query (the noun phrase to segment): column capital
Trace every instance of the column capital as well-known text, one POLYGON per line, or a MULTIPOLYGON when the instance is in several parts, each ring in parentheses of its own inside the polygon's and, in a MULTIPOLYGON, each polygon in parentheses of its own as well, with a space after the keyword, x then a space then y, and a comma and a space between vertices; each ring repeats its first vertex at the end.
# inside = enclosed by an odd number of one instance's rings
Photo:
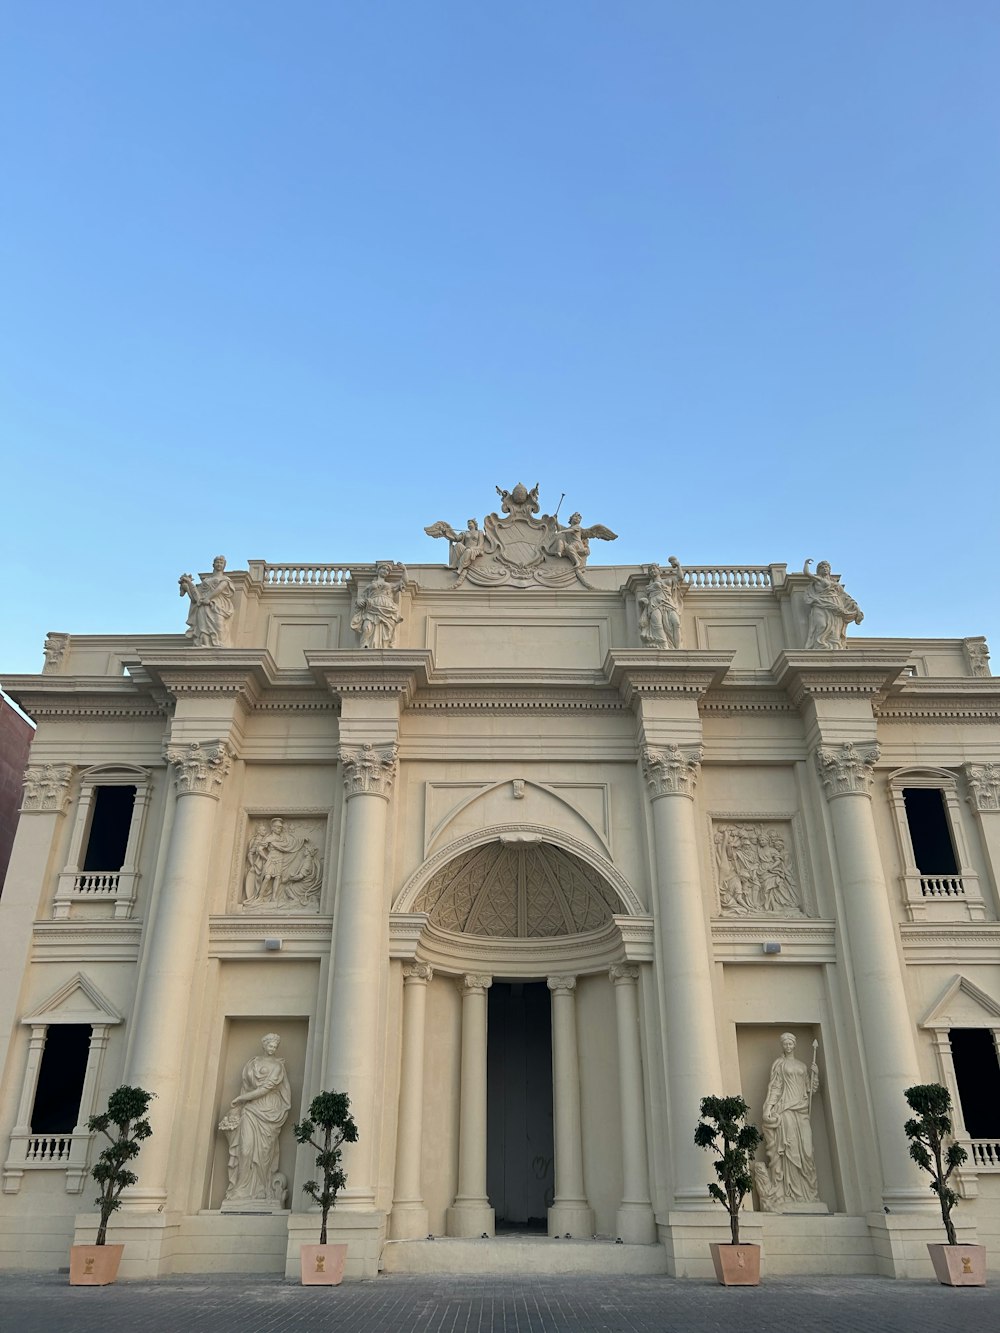
POLYGON ((418 961, 405 963, 402 970, 405 985, 410 984, 425 984, 431 981, 433 977, 433 969, 429 964, 418 961))
POLYGON ((858 794, 870 797, 875 765, 880 755, 880 746, 874 742, 857 745, 852 742, 845 742, 838 745, 816 747, 815 754, 818 770, 828 801, 840 796, 858 794))
POLYGON ((577 979, 575 975, 554 975, 547 978, 547 985, 549 990, 554 993, 568 993, 574 991, 577 983, 577 979))
POLYGON ((609 979, 616 985, 634 985, 638 982, 639 972, 638 966, 633 964, 613 964, 609 969, 609 979))
POLYGON ((493 983, 492 976, 477 974, 464 974, 457 982, 458 988, 463 997, 477 993, 485 994, 493 983))
POLYGON ((973 809, 979 813, 1000 812, 1000 764, 989 762, 983 764, 969 763, 963 766, 969 790, 967 798, 973 809))
POLYGON ((198 794, 218 799, 225 779, 229 773, 234 752, 225 739, 201 742, 196 741, 183 744, 165 744, 163 753, 172 774, 177 795, 198 794))
POLYGON ((343 771, 346 796, 347 800, 359 795, 376 795, 388 801, 397 769, 398 745, 394 742, 380 747, 366 741, 359 746, 341 746, 339 756, 343 771))
POLYGON ((30 766, 25 770, 23 799, 20 813, 65 813, 69 800, 69 790, 73 775, 73 765, 45 763, 30 766))
POLYGON ((642 751, 643 770, 651 799, 672 795, 679 795, 692 799, 699 774, 703 751, 702 745, 688 745, 669 744, 659 747, 643 746, 642 751))

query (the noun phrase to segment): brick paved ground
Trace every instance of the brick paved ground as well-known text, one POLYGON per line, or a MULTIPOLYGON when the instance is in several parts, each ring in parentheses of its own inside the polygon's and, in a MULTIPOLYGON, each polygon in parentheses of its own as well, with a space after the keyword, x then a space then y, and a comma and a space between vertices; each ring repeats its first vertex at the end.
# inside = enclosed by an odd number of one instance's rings
POLYGON ((712 1283, 652 1277, 503 1279, 499 1278, 385 1276, 332 1289, 307 1288, 275 1278, 249 1280, 230 1276, 213 1279, 187 1277, 118 1284, 108 1288, 68 1288, 66 1275, 0 1274, 0 1333, 187 1333, 309 1333, 335 1329, 350 1333, 601 1333, 645 1333, 675 1330, 679 1333, 768 1333, 785 1329, 803 1333, 937 1333, 948 1328, 964 1333, 996 1333, 1000 1328, 1000 1288, 948 1290, 930 1282, 898 1282, 868 1278, 771 1279, 756 1290, 726 1290, 712 1283))

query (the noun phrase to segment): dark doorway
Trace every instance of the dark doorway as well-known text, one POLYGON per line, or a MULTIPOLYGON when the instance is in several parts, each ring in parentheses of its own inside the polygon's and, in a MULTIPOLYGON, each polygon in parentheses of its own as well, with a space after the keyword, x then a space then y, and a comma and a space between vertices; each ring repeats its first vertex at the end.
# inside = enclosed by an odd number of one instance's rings
POLYGON ((487 1187, 499 1230, 534 1230, 547 1228, 547 1209, 553 1198, 553 1149, 550 997, 546 983, 495 982, 488 993, 488 1126, 487 1187))

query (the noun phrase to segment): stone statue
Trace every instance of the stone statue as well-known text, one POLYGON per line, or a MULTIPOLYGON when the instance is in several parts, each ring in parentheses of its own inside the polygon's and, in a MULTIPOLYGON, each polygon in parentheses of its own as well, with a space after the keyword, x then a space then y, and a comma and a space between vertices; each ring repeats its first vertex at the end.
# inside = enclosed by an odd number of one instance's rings
MULTIPOLYGON (((376 567, 375 577, 358 592, 356 609, 351 621, 351 627, 360 634, 362 649, 387 649, 393 647, 397 628, 403 618, 399 610, 399 601, 402 584, 394 586, 387 581, 392 567, 386 562, 380 562, 376 567)), ((401 577, 406 580, 405 566, 401 577)))
POLYGON ((198 647, 229 647, 229 623, 233 614, 234 587, 230 579, 225 573, 226 558, 218 555, 213 561, 213 571, 196 584, 192 574, 183 574, 179 580, 180 595, 190 597, 191 605, 187 620, 187 633, 198 647))
POLYGON ((294 910, 301 908, 312 910, 317 908, 324 863, 313 843, 299 834, 281 818, 275 816, 267 825, 260 823, 248 844, 244 882, 244 910, 294 910))
POLYGON ((761 1199, 762 1207, 769 1211, 784 1211, 798 1204, 815 1204, 818 1197, 811 1124, 812 1095, 820 1088, 816 1056, 817 1042, 813 1042, 813 1061, 810 1069, 794 1055, 797 1038, 787 1031, 780 1036, 782 1055, 773 1062, 763 1109, 762 1123, 772 1206, 761 1199))
POLYGON ((227 1135, 229 1148, 228 1185, 223 1206, 252 1202, 256 1211, 281 1210, 288 1184, 279 1171, 279 1136, 291 1108, 291 1091, 283 1059, 276 1055, 280 1038, 274 1033, 267 1033, 261 1039, 262 1055, 254 1056, 243 1067, 240 1093, 232 1101, 230 1110, 219 1123, 219 1130, 227 1135))
POLYGON ((811 559, 806 559, 803 572, 812 581, 805 597, 810 608, 805 649, 841 650, 847 648, 846 630, 849 623, 860 624, 864 618, 863 612, 842 586, 838 575, 833 575, 828 561, 823 560, 818 563, 815 574, 810 573, 811 559))
POLYGON ((669 570, 665 571, 656 563, 646 566, 649 582, 646 588, 638 594, 637 601, 640 613, 639 624, 640 637, 644 647, 666 649, 681 649, 681 608, 686 588, 683 577, 683 569, 675 556, 669 556, 669 570))
POLYGON ((553 556, 566 558, 570 561, 577 578, 585 587, 590 587, 582 573, 590 553, 590 538, 609 541, 617 539, 617 535, 604 525, 596 524, 586 528, 582 527, 582 516, 578 511, 571 515, 568 527, 560 525, 555 517, 552 518, 552 534, 545 544, 544 550, 553 556))
POLYGON ((468 576, 471 566, 485 554, 485 533, 481 531, 475 518, 469 518, 465 531, 457 532, 445 521, 439 521, 424 528, 425 533, 432 537, 445 537, 449 540, 450 561, 455 567, 458 576, 454 588, 460 586, 468 576))

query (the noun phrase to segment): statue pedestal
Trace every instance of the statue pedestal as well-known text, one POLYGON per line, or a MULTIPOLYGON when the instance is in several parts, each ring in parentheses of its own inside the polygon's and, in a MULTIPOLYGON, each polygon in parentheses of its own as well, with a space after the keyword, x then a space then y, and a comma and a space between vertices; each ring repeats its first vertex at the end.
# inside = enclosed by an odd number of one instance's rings
POLYGON ((819 1201, 811 1202, 791 1202, 785 1203, 775 1211, 785 1214, 829 1214, 830 1209, 826 1203, 819 1201))
POLYGON ((220 1207, 220 1211, 225 1214, 262 1214, 269 1215, 288 1211, 281 1203, 271 1199, 241 1199, 237 1200, 224 1200, 220 1207))

